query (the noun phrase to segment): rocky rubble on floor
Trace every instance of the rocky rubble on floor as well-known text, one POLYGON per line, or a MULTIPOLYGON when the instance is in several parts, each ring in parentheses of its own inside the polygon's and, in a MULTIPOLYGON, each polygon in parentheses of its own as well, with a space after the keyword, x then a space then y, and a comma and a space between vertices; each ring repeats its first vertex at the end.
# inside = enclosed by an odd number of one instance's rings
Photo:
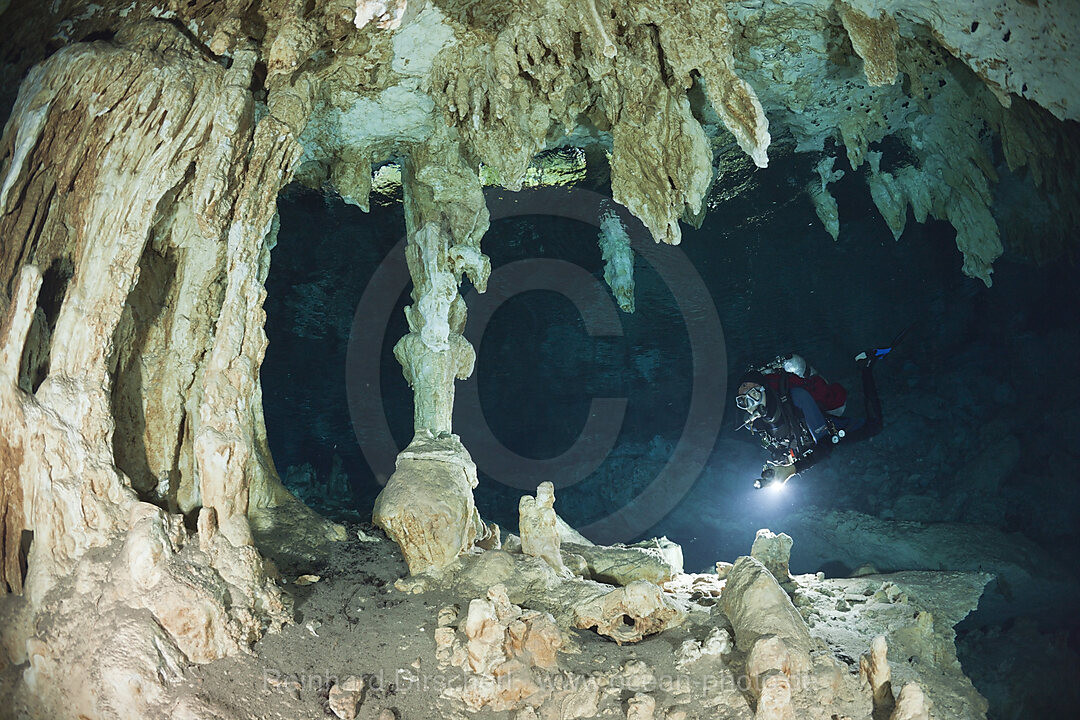
POLYGON ((512 713, 513 718, 754 718, 758 720, 861 718, 985 718, 987 704, 964 674, 956 658, 954 626, 975 607, 990 574, 975 572, 910 572, 827 580, 823 574, 790 576, 788 568, 793 541, 788 535, 759 530, 751 554, 721 565, 724 573, 693 574, 662 565, 658 555, 644 555, 643 568, 668 567, 671 576, 654 582, 625 575, 620 582, 602 582, 590 574, 600 561, 618 562, 641 548, 588 546, 589 563, 559 562, 569 547, 558 542, 551 487, 522 503, 522 533, 545 551, 534 555, 509 540, 503 548, 463 554, 443 572, 419 574, 397 582, 396 589, 410 593, 447 592, 461 601, 440 611, 433 637, 439 666, 463 671, 463 682, 442 693, 443 712, 455 717, 485 710, 512 713), (589 576, 572 575, 575 566, 589 576))

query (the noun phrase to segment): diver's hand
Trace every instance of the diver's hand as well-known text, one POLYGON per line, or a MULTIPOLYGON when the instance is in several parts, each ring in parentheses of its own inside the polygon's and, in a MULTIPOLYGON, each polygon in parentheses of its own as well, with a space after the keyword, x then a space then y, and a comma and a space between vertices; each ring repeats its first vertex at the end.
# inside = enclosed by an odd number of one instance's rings
POLYGON ((797 472, 793 463, 785 465, 770 463, 763 468, 761 478, 755 482, 755 487, 760 488, 767 487, 774 484, 784 484, 797 472))

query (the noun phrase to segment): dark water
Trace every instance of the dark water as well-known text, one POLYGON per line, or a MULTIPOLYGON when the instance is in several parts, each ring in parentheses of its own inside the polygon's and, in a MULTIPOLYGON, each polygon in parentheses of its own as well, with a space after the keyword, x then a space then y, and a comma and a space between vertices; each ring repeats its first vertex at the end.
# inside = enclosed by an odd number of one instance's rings
MULTIPOLYGON (((1080 297, 1071 265, 1031 266, 1010 253, 996 263, 993 289, 962 276, 952 228, 945 223, 909 224, 902 239, 895 242, 871 202, 860 172, 830 186, 840 202, 841 234, 837 243, 825 233, 793 177, 810 178, 814 159, 787 155, 765 170, 721 179, 712 195, 713 207, 699 231, 685 227, 681 247, 642 248, 635 259, 636 313, 619 313, 607 298, 595 220, 576 218, 559 203, 547 213, 497 213, 483 245, 498 276, 536 288, 486 299, 464 288, 472 317, 465 333, 477 349, 476 372, 458 391, 455 425, 481 470, 476 502, 485 517, 513 529, 519 497, 545 478, 555 483, 559 513, 604 540, 667 535, 682 544, 690 571, 746 553, 758 527, 794 535, 793 570, 845 574, 867 558, 881 570, 948 568, 957 553, 919 542, 874 553, 873 527, 822 537, 817 523, 831 510, 853 510, 884 521, 907 520, 955 528, 947 544, 987 543, 985 568, 1000 575, 960 632, 961 659, 999 719, 1053 710, 1053 701, 1003 657, 1054 657, 1067 676, 1058 680, 1058 698, 1076 673, 1075 556, 1080 539, 1080 489, 1074 415, 1080 342, 1080 297), (861 415, 861 397, 852 356, 862 348, 883 344, 914 322, 910 336, 875 372, 887 416, 885 431, 870 442, 841 448, 776 498, 750 489, 765 457, 747 433, 736 433, 730 388, 744 367, 793 350, 852 391, 847 414, 861 415), (575 265, 570 284, 542 260, 575 265), (725 181, 744 185, 737 197, 724 201, 725 181), (1011 551, 1024 561, 1002 560, 1011 551)), ((405 284, 381 289, 382 303, 371 302, 373 278, 392 274, 404 228, 401 205, 391 199, 369 213, 298 190, 280 200, 282 227, 268 282, 268 349, 263 379, 269 438, 278 469, 309 504, 330 515, 367 517, 394 455, 411 435, 411 394, 392 355, 392 346, 407 330, 401 309, 409 300, 405 284), (349 411, 349 383, 381 398, 384 414, 349 411), (358 382, 356 366, 346 365, 351 341, 354 353, 382 358, 358 382), (358 309, 365 328, 378 330, 358 338, 353 330, 358 309)), ((984 563, 975 547, 958 569, 978 569, 984 563)), ((593 197, 569 194, 566 204, 590 208, 593 197)))

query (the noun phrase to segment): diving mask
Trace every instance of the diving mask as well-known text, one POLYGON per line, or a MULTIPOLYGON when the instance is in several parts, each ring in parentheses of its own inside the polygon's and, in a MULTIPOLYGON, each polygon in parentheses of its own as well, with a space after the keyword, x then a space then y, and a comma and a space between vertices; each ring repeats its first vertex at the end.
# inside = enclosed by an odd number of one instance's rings
POLYGON ((758 416, 763 414, 766 400, 765 395, 765 389, 762 385, 757 385, 736 397, 736 406, 742 410, 753 416, 758 416))

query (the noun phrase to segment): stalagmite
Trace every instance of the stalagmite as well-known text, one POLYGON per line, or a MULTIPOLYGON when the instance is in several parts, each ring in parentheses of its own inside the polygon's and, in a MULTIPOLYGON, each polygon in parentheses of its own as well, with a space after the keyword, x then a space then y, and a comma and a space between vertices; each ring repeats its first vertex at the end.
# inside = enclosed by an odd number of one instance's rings
POLYGON ((807 626, 771 573, 756 559, 744 556, 737 560, 728 577, 721 599, 724 612, 732 621, 737 647, 744 652, 750 652, 759 638, 774 636, 784 643, 790 655, 787 665, 795 672, 805 671, 809 666, 810 637, 807 626))
POLYGON ((785 533, 776 534, 767 529, 757 531, 751 550, 751 557, 761 562, 779 583, 783 584, 791 581, 789 569, 790 554, 793 543, 792 538, 785 533))
POLYGON ((542 558, 557 572, 561 574, 568 573, 560 554, 560 545, 561 541, 557 528, 557 517, 553 508, 555 498, 553 486, 551 482, 543 482, 538 486, 535 498, 527 495, 521 497, 519 504, 519 524, 522 552, 528 555, 542 558))
POLYGON ((921 687, 916 683, 912 682, 904 685, 897 698, 895 708, 888 720, 930 720, 931 717, 929 703, 921 687))
MULTIPOLYGON (((278 234, 275 199, 294 179, 368 210, 372 167, 402 158, 407 264, 413 284, 407 334, 393 349, 414 395, 414 435, 374 508, 374 519, 397 543, 413 577, 381 579, 380 594, 441 588, 461 604, 428 636, 437 661, 460 669, 467 680, 431 712, 451 718, 470 710, 515 713, 517 718, 640 717, 864 717, 888 713, 893 699, 886 634, 895 657, 920 658, 895 669, 903 685, 891 720, 927 720, 931 702, 964 718, 985 715, 986 704, 957 664, 952 626, 974 605, 989 576, 944 572, 829 581, 790 574, 787 536, 761 536, 749 556, 706 577, 685 574, 673 548, 593 547, 558 520, 549 482, 520 502, 521 539, 502 548, 473 502, 478 470, 452 425, 455 381, 470 376, 477 355, 465 337, 464 279, 483 292, 491 267, 479 244, 490 223, 481 180, 517 191, 539 153, 576 151, 613 194, 660 242, 679 243, 683 218, 700 222, 711 203, 716 153, 726 148, 765 168, 775 132, 786 151, 821 154, 814 178, 790 178, 792 188, 806 188, 827 232, 839 236, 834 160, 843 151, 853 170, 867 162, 867 191, 897 240, 909 218, 950 222, 966 273, 987 283, 1005 244, 1042 259, 1074 245, 1077 143, 1067 119, 1080 120, 1080 74, 1073 44, 1080 16, 1066 0, 952 2, 874 0, 570 2, 430 3, 383 0, 0 2, 6 24, 2 97, 14 101, 0 147, 0 683, 17 690, 11 711, 31 717, 144 718, 230 716, 202 695, 223 691, 187 667, 245 653, 262 637, 294 619, 287 593, 328 593, 336 578, 318 568, 289 567, 288 587, 264 555, 308 564, 345 530, 308 510, 281 485, 268 445, 259 373, 267 346, 263 286, 278 234), (615 645, 582 632, 596 675, 571 672, 560 662, 575 627, 624 644, 673 629, 671 666, 730 682, 745 662, 750 688, 681 693, 651 688, 609 691, 618 678, 657 679, 662 662, 619 664, 615 645), (1020 174, 1004 178, 1045 201, 1057 240, 1002 233, 994 214, 1001 160, 1020 174), (856 657, 874 637, 861 666, 866 688, 839 658, 856 657)), ((605 276, 621 308, 634 310, 633 253, 625 230, 611 212, 602 221, 605 276)), ((351 716, 372 686, 356 676, 316 686, 339 717, 351 716)), ((398 562, 376 535, 362 532, 365 553, 398 562)), ((352 622, 363 600, 351 595, 344 611, 352 622)), ((371 716, 401 713, 371 705, 371 716)))
POLYGON ((887 645, 885 636, 877 635, 872 642, 869 653, 861 656, 859 665, 860 675, 870 686, 872 693, 875 716, 888 717, 893 710, 895 702, 892 691, 891 676, 891 669, 887 657, 887 645))
POLYGON ((477 485, 476 466, 456 436, 447 434, 436 436, 428 430, 420 430, 406 449, 399 454, 394 474, 374 503, 373 520, 399 545, 412 574, 441 569, 448 565, 461 553, 469 550, 483 529, 473 501, 472 489, 477 485))

